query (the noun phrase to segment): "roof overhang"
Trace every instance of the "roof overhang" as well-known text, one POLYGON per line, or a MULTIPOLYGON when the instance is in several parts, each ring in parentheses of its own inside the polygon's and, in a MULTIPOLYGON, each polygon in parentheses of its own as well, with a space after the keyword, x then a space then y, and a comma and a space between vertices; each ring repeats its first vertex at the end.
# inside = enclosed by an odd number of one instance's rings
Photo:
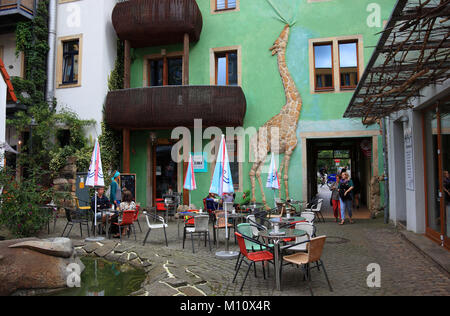
POLYGON ((378 120, 395 112, 413 107, 413 100, 420 96, 422 91, 427 87, 445 82, 450 76, 450 0, 398 0, 389 21, 384 30, 366 69, 361 78, 344 116, 348 118, 360 116, 365 124, 373 124, 378 120))

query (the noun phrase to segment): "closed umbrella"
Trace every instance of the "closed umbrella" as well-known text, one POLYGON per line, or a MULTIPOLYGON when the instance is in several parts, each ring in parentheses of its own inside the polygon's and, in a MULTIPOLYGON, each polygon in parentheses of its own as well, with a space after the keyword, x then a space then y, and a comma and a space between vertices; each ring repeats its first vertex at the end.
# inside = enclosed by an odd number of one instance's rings
MULTIPOLYGON (((225 137, 226 136, 222 135, 221 141, 218 153, 214 174, 209 192, 222 196, 226 193, 234 194, 234 189, 230 166, 229 162, 228 153, 225 141, 225 137)), ((239 254, 236 252, 229 251, 228 238, 228 227, 226 226, 226 251, 221 251, 216 253, 216 256, 222 259, 231 259, 236 258, 239 254)), ((225 209, 225 225, 229 225, 228 224, 228 210, 225 209)))
MULTIPOLYGON (((86 181, 86 186, 95 188, 99 187, 103 187, 105 186, 104 182, 104 178, 101 159, 100 148, 99 143, 97 138, 96 140, 94 150, 92 155, 91 162, 86 181)), ((95 192, 95 199, 94 220, 94 224, 97 228, 97 192, 95 192)), ((104 240, 104 237, 95 237, 96 229, 94 231, 94 238, 90 238, 89 241, 95 241, 104 240)))
POLYGON ((270 166, 267 182, 266 187, 272 189, 274 193, 275 207, 277 206, 276 203, 276 190, 280 190, 280 182, 278 174, 278 172, 275 161, 275 156, 273 152, 272 154, 270 166))
POLYGON ((192 155, 190 155, 189 159, 189 163, 185 178, 184 187, 184 189, 189 191, 189 205, 191 205, 191 191, 195 190, 197 189, 194 171, 192 157, 192 155))

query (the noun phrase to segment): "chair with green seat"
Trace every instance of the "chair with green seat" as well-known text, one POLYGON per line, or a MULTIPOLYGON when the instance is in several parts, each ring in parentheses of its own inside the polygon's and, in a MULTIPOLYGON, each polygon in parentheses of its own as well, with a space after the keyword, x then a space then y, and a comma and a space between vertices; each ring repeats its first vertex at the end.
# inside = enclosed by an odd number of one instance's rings
MULTIPOLYGON (((243 223, 236 226, 239 233, 245 236, 252 238, 254 238, 252 227, 252 225, 248 223, 243 223)), ((245 245, 248 252, 263 251, 265 251, 267 247, 262 246, 249 240, 245 239, 245 245)), ((237 269, 237 266, 239 262, 240 257, 240 253, 236 263, 235 269, 237 269)), ((269 244, 269 248, 273 248, 273 244, 269 244)))

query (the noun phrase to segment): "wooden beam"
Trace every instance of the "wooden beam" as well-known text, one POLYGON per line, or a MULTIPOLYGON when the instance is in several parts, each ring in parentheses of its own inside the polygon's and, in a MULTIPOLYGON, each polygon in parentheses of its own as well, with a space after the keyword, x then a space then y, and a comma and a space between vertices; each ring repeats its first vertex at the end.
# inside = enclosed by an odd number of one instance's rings
POLYGON ((130 130, 128 129, 123 129, 123 173, 130 173, 130 130))
POLYGON ((126 40, 125 39, 124 46, 124 87, 125 89, 129 89, 131 84, 131 46, 130 41, 126 40))
POLYGON ((187 32, 184 36, 184 46, 183 65, 183 85, 189 85, 189 66, 190 46, 190 40, 189 35, 187 32))

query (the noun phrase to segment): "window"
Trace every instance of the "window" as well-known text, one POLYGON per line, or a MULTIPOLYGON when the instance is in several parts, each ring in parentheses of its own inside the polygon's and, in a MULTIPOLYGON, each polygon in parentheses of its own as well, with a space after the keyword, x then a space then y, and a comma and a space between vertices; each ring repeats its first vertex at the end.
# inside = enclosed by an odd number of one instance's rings
POLYGON ((330 90, 334 88, 333 80, 333 47, 332 43, 322 43, 314 45, 314 56, 315 78, 315 90, 330 90))
POLYGON ((350 36, 344 36, 325 38, 313 39, 309 39, 309 51, 310 79, 310 93, 349 92, 356 89, 360 75, 363 71, 364 64, 363 47, 363 37, 360 35, 352 35, 350 36))
POLYGON ((57 88, 72 88, 81 86, 82 78, 82 63, 83 41, 83 35, 81 34, 58 38, 57 55, 56 76, 57 88))
POLYGON ((216 53, 215 56, 216 81, 216 85, 238 85, 238 55, 237 51, 232 51, 230 52, 226 52, 216 53))
POLYGON ((237 0, 215 0, 216 2, 216 10, 218 11, 223 10, 236 9, 237 5, 237 0))
POLYGON ((182 77, 183 71, 182 67, 183 65, 183 61, 182 57, 172 57, 168 58, 164 58, 154 59, 149 60, 149 86, 155 86, 178 85, 182 85, 182 77))
POLYGON ((358 81, 358 48, 357 41, 353 41, 351 42, 339 42, 339 47, 340 79, 340 83, 341 89, 355 89, 357 85, 358 81))
POLYGON ((75 40, 71 41, 63 42, 63 65, 62 84, 77 84, 78 82, 79 53, 79 40, 75 40))

